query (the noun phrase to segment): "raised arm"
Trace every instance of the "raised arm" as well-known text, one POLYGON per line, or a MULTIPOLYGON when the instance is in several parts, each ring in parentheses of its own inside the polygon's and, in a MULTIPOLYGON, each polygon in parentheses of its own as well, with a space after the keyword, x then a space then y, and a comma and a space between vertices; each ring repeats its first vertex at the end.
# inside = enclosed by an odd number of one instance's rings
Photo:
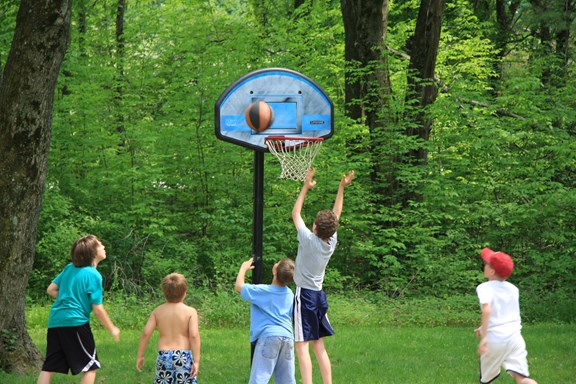
POLYGON ((235 289, 237 292, 241 292, 242 286, 244 285, 245 281, 245 276, 248 270, 250 270, 254 269, 253 260, 253 258, 250 258, 250 259, 244 262, 241 266, 237 276, 235 285, 235 289))
POLYGON ((194 361, 192 372, 192 377, 197 377, 200 367, 200 356, 201 342, 198 324, 198 316, 197 311, 193 308, 191 308, 191 316, 189 322, 189 336, 191 349, 194 361))
POLYGON ((341 215, 343 207, 344 195, 344 188, 351 183, 354 176, 354 171, 350 171, 347 175, 343 175, 339 185, 336 197, 333 208, 333 211, 339 220, 341 215))
POLYGON ((314 168, 310 168, 307 173, 302 188, 296 201, 294 205, 292 213, 292 217, 294 224, 297 229, 303 225, 305 225, 301 215, 302 208, 308 191, 316 185, 316 181, 313 179, 316 171, 314 168))

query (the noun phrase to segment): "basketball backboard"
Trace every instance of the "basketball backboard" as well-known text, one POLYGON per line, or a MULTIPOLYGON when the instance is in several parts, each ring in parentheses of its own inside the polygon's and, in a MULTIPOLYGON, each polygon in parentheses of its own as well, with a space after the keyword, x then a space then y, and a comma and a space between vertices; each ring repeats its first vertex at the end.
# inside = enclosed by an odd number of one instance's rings
POLYGON ((333 135, 333 103, 322 89, 311 79, 295 71, 281 68, 267 68, 248 73, 237 80, 226 89, 218 99, 215 105, 215 122, 216 134, 219 139, 259 151, 268 151, 264 140, 267 136, 313 137, 328 138, 333 135), (261 132, 256 132, 249 127, 245 118, 245 111, 250 104, 258 101, 265 101, 272 109, 274 113, 274 120, 268 129, 261 132))

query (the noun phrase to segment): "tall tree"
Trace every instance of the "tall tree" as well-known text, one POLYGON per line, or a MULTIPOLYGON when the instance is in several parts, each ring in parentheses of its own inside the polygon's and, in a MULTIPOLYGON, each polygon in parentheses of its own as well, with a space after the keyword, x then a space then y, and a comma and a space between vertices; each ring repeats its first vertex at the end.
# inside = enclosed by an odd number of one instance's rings
POLYGON ((48 162, 48 156, 51 138, 51 120, 55 86, 62 61, 69 43, 71 15, 71 0, 50 0, 39 2, 32 0, 22 0, 17 17, 15 32, 0 86, 0 193, 0 368, 9 371, 21 371, 39 363, 41 356, 27 333, 25 318, 25 302, 27 282, 33 265, 37 226, 42 202, 48 162))
POLYGON ((386 56, 382 54, 382 49, 387 27, 388 0, 340 0, 345 32, 345 57, 348 68, 346 75, 345 95, 347 115, 354 119, 365 118, 367 126, 374 128, 382 124, 381 115, 381 109, 387 102, 387 96, 390 92, 390 82, 388 73, 386 56))
MULTIPOLYGON (((125 0, 118 0, 115 24, 116 58, 117 75, 116 82, 116 111, 122 111, 122 105, 124 94, 124 88, 125 74, 124 70, 125 62, 125 46, 124 25, 126 2, 125 0)), ((124 121, 123 115, 120 112, 117 117, 117 126, 116 128, 117 132, 121 133, 125 132, 124 121)))
MULTIPOLYGON (((426 160, 427 152, 419 140, 415 148, 405 153, 383 152, 382 146, 387 146, 389 142, 382 137, 388 137, 392 128, 387 118, 391 88, 387 56, 383 51, 386 34, 389 4, 387 0, 341 0, 341 7, 345 30, 345 55, 347 64, 345 97, 347 115, 356 120, 361 120, 370 128, 370 150, 373 161, 372 179, 375 184, 375 191, 380 197, 377 201, 391 205, 401 202, 405 204, 408 200, 419 197, 408 189, 400 191, 401 185, 392 164, 406 162, 410 164, 417 164, 426 160)), ((407 49, 410 56, 410 63, 408 68, 406 100, 407 110, 405 134, 410 137, 416 137, 424 141, 428 140, 430 134, 432 121, 426 115, 426 108, 436 100, 437 92, 433 79, 438 51, 444 4, 444 0, 421 0, 414 33, 407 43, 407 49)))
MULTIPOLYGON (((432 120, 427 113, 427 107, 435 102, 437 95, 437 86, 434 82, 436 63, 438 53, 445 0, 421 0, 419 12, 416 22, 416 27, 413 35, 408 42, 408 50, 410 57, 410 63, 408 69, 406 104, 412 106, 407 109, 408 117, 411 124, 406 129, 406 134, 417 138, 417 144, 410 151, 407 161, 412 164, 419 165, 427 161, 428 154, 426 143, 429 139, 432 127, 432 120)), ((406 191, 405 201, 415 198, 419 200, 419 196, 412 191, 406 191)))
MULTIPOLYGON (((507 1, 505 0, 496 0, 496 10, 497 30, 495 40, 495 45, 497 49, 498 59, 497 63, 501 65, 501 61, 508 53, 508 45, 511 39, 511 36, 513 32, 513 24, 519 7, 521 2, 520 0, 507 1)), ((501 70, 499 67, 498 73, 500 74, 501 70)))
POLYGON ((390 77, 388 69, 388 58, 383 52, 387 29, 389 0, 341 0, 341 9, 345 33, 345 59, 346 63, 345 82, 345 106, 347 116, 366 125, 369 129, 370 137, 368 146, 372 161, 372 167, 370 175, 375 187, 377 203, 384 203, 385 197, 395 183, 393 174, 388 171, 391 159, 390 154, 383 152, 384 134, 388 127, 387 113, 391 91, 390 77))

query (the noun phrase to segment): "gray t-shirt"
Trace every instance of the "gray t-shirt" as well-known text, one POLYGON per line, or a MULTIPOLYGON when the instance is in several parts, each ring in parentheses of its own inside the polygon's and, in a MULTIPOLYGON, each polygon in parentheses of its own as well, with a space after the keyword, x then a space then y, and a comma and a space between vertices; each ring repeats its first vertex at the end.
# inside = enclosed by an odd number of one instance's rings
POLYGON ((297 255, 295 263, 294 280, 295 284, 299 287, 317 291, 322 290, 326 267, 335 249, 337 241, 337 235, 336 233, 326 242, 322 240, 304 225, 298 228, 297 238, 299 243, 297 255))

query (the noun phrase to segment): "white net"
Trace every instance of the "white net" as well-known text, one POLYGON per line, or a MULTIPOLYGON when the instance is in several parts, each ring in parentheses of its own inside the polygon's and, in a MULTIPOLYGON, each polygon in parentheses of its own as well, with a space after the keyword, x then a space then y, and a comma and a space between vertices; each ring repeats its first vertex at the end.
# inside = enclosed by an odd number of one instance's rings
POLYGON ((269 150, 280 162, 282 170, 280 178, 298 181, 303 181, 306 175, 321 147, 323 140, 322 138, 282 137, 267 137, 265 142, 269 150))

